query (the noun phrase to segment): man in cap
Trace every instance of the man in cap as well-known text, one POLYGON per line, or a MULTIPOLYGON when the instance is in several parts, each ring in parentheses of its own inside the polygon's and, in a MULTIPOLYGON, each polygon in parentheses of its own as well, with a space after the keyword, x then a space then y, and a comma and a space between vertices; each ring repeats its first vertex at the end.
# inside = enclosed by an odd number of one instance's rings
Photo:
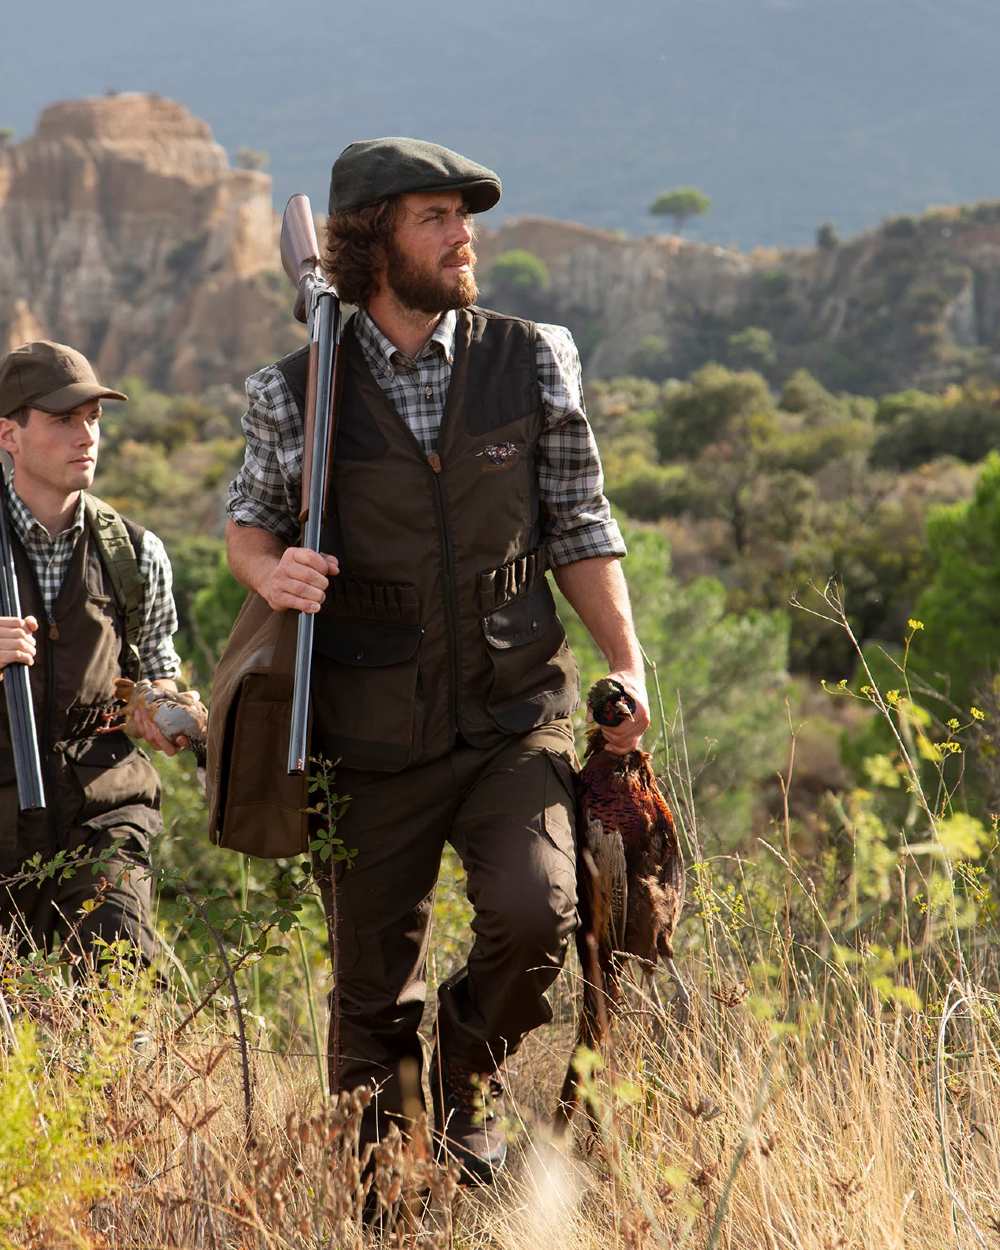
MULTIPOLYGON (((19 948, 50 948, 56 935, 81 969, 95 961, 95 944, 126 939, 148 961, 156 948, 150 920, 149 840, 161 827, 158 777, 148 758, 121 732, 101 732, 113 708, 115 679, 123 675, 175 690, 180 663, 171 638, 177 626, 169 563, 160 541, 87 493, 93 481, 99 448, 102 399, 125 401, 127 396, 100 383, 85 356, 63 344, 38 340, 15 349, 0 362, 0 451, 5 468, 0 504, 7 509, 23 618, 0 617, 0 672, 12 663, 28 664, 46 799, 46 809, 19 813, 11 734, 5 703, 0 708, 0 927, 19 948), (65 879, 40 875, 28 861, 39 855, 42 866, 61 850, 80 865, 65 879)), ((169 755, 177 751, 143 709, 135 715, 136 734, 169 755)))
POLYGON ((576 921, 572 712, 578 701, 577 674, 544 572, 548 569, 637 703, 633 719, 607 735, 614 750, 629 751, 649 724, 642 663, 619 561, 626 551, 606 501, 597 449, 583 410, 579 358, 569 332, 477 308, 472 216, 500 200, 501 182, 494 172, 434 143, 391 138, 352 143, 333 164, 324 266, 343 300, 359 308, 344 330, 345 369, 322 556, 297 547, 306 363, 305 348, 249 377, 245 462, 230 489, 228 543, 232 571, 275 609, 316 612, 312 751, 338 761, 337 791, 351 800, 336 832, 357 857, 325 890, 332 927, 335 916, 340 1014, 339 1053, 331 1053, 331 1083, 341 1089, 370 1083, 379 1091, 362 1130, 369 1139, 419 1107, 420 1041, 429 919, 443 845, 450 840, 466 869, 474 938, 467 965, 439 989, 436 1044, 430 1075, 437 1129, 471 1176, 488 1179, 504 1160, 499 1067, 528 1031, 551 1018, 544 993, 557 975, 576 921))

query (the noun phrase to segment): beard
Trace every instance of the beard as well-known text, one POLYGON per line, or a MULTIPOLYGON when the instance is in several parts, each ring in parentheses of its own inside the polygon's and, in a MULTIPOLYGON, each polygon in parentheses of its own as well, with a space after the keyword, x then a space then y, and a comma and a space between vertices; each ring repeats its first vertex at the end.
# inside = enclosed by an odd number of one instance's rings
POLYGON ((388 244, 386 278, 389 287, 395 296, 405 307, 429 314, 437 314, 453 309, 465 308, 474 303, 479 294, 473 271, 477 256, 469 243, 448 258, 467 262, 471 268, 467 271, 453 273, 450 277, 441 272, 419 264, 403 253, 394 239, 388 244))

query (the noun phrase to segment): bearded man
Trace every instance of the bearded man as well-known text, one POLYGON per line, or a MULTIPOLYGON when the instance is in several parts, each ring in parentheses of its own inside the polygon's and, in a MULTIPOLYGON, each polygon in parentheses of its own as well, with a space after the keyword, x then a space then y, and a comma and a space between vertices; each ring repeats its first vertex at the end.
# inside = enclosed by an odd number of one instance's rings
POLYGON ((505 1159, 499 1067, 530 1030, 552 1018, 544 994, 559 972, 576 919, 572 712, 578 701, 577 675, 547 580, 547 568, 638 705, 632 719, 606 735, 613 750, 634 748, 649 721, 642 662, 619 561, 626 551, 606 501, 597 449, 583 409, 579 358, 569 332, 477 308, 472 216, 497 204, 502 184, 494 172, 432 142, 389 138, 352 143, 333 164, 324 266, 344 302, 358 306, 343 335, 344 379, 322 555, 297 547, 307 350, 302 349, 247 379, 246 459, 229 492, 227 540, 232 572, 278 611, 315 612, 312 753, 337 761, 337 791, 351 799, 336 832, 356 858, 324 890, 335 943, 340 1013, 339 1047, 331 1045, 330 1076, 334 1090, 370 1084, 378 1091, 362 1130, 366 1141, 380 1136, 391 1116, 405 1121, 418 1105, 428 926, 444 842, 451 842, 466 869, 474 938, 466 966, 439 988, 436 1044, 430 1075, 437 1129, 470 1176, 488 1180, 505 1159))

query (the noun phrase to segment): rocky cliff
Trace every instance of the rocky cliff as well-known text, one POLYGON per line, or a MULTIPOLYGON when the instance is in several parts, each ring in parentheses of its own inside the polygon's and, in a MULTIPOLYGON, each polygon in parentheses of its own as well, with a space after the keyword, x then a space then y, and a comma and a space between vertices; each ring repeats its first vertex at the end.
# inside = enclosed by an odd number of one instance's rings
POLYGON ((890 219, 876 230, 842 243, 830 232, 815 249, 786 250, 762 249, 746 254, 669 237, 633 239, 562 223, 525 219, 483 236, 479 246, 488 297, 525 315, 565 322, 573 327, 591 377, 637 372, 658 378, 683 377, 709 360, 759 369, 777 384, 797 368, 808 368, 830 387, 874 394, 913 385, 936 388, 976 372, 1000 377, 1000 203, 989 202, 890 219), (522 285, 490 281, 490 268, 499 256, 516 249, 527 251, 545 263, 547 282, 522 285))
POLYGON ((629 372, 634 366, 633 358, 643 340, 658 338, 664 350, 679 358, 682 346, 706 319, 725 320, 735 318, 755 263, 742 253, 688 242, 674 236, 632 239, 613 233, 545 219, 514 220, 496 232, 484 232, 478 245, 486 295, 495 294, 505 303, 517 302, 516 292, 500 288, 491 291, 490 268, 498 257, 511 250, 525 250, 543 261, 549 276, 548 287, 527 297, 531 313, 565 320, 573 326, 590 374, 602 377, 629 372))
POLYGON ((112 379, 134 371, 165 390, 197 390, 222 380, 231 381, 298 341, 287 310, 287 297, 275 274, 276 240, 269 177, 262 172, 233 169, 207 126, 178 104, 153 95, 123 94, 53 105, 43 112, 33 136, 0 152, 0 347, 40 335, 66 341, 85 351, 103 375, 112 379))
MULTIPOLYGON (((775 384, 803 366, 834 388, 874 393, 911 385, 940 386, 976 370, 1000 375, 1000 203, 892 219, 875 231, 841 244, 829 231, 815 250, 740 252, 666 236, 637 239, 552 220, 522 219, 491 232, 485 218, 479 244, 485 301, 508 311, 572 326, 590 377, 636 372, 657 378, 686 375, 709 359, 762 370, 775 384), (526 250, 544 263, 543 280, 525 285, 491 279, 493 262, 513 250, 526 250)), ((222 382, 238 385, 246 373, 300 343, 301 332, 289 315, 290 291, 278 268, 275 213, 267 174, 232 168, 207 126, 178 104, 154 95, 121 94, 53 105, 42 114, 34 136, 0 150, 0 347, 42 335, 81 346, 109 379, 135 372, 162 389, 194 392, 222 382)))

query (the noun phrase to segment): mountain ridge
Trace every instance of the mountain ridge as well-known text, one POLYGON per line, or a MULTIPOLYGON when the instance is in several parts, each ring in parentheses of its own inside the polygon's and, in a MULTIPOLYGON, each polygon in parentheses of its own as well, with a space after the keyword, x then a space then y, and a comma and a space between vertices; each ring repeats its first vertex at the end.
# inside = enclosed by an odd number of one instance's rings
MULTIPOLYGON (((822 247, 744 252, 665 234, 635 239, 582 224, 526 216, 480 232, 484 296, 505 311, 571 325, 591 377, 634 372, 653 377, 686 376, 708 360, 761 369, 775 385, 803 366, 834 388, 876 393, 909 385, 942 387, 974 370, 1000 371, 1000 202, 893 217, 876 229, 842 242, 831 233, 822 247), (543 276, 534 288, 505 290, 490 272, 499 256, 523 249, 543 262, 543 276)), ((152 93, 125 93, 55 104, 44 110, 31 137, 0 148, 0 344, 42 335, 71 341, 86 351, 109 378, 135 372, 160 389, 192 392, 222 382, 229 385, 303 341, 289 314, 290 290, 278 266, 277 229, 268 174, 232 167, 208 125, 182 105, 152 93)))

